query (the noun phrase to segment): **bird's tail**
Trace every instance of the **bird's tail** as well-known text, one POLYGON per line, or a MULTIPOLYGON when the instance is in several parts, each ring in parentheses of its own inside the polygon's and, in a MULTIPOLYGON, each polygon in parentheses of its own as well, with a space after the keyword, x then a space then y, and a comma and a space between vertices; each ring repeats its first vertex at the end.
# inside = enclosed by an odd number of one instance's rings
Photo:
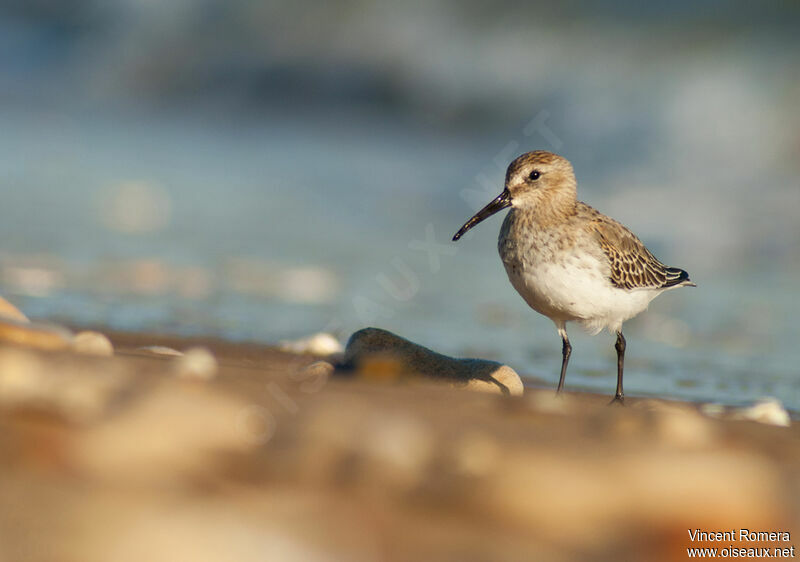
POLYGON ((687 272, 681 269, 673 267, 666 267, 666 281, 663 287, 687 286, 696 287, 696 284, 690 280, 687 272))

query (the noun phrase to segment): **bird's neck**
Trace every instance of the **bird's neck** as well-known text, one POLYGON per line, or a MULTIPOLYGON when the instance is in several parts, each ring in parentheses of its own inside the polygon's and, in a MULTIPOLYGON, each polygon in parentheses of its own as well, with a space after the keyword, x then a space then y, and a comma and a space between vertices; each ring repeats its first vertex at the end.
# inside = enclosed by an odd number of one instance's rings
POLYGON ((550 226, 567 221, 571 217, 577 213, 577 202, 574 193, 565 193, 555 197, 550 197, 536 203, 537 204, 526 210, 526 214, 529 214, 531 219, 540 226, 550 226))

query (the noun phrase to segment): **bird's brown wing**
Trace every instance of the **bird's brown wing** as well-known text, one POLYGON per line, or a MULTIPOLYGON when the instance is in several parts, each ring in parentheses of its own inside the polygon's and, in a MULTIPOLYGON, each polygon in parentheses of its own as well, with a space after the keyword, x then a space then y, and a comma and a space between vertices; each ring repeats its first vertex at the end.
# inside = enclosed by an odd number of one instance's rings
POLYGON ((610 280, 616 287, 625 289, 654 288, 667 288, 689 280, 688 274, 680 269, 666 266, 659 261, 631 231, 621 224, 591 208, 584 205, 591 216, 589 228, 598 241, 609 261, 610 269, 610 280))

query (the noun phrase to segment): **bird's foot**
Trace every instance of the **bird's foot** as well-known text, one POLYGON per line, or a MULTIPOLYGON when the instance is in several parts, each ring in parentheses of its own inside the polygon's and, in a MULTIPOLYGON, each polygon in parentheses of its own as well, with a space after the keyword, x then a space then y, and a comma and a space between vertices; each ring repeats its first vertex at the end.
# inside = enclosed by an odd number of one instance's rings
POLYGON ((608 405, 611 406, 615 405, 624 406, 624 395, 616 395, 609 403, 608 405))

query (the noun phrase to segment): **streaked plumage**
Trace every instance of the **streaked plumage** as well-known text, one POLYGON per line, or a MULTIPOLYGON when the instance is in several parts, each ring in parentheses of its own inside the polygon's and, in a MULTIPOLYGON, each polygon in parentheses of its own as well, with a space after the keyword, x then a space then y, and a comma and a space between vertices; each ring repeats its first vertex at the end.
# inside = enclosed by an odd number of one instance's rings
POLYGON ((617 334, 618 380, 615 400, 623 401, 622 378, 625 344, 621 324, 647 308, 651 300, 664 291, 681 286, 694 286, 685 271, 662 264, 628 228, 576 199, 576 183, 572 167, 566 159, 546 151, 536 151, 521 155, 509 165, 503 193, 468 221, 455 236, 455 241, 467 230, 490 215, 506 207, 512 207, 502 225, 498 241, 498 250, 512 285, 532 308, 553 320, 563 341, 561 374, 558 390, 562 389, 571 348, 566 331, 566 322, 577 321, 594 334, 606 328, 617 334))
POLYGON ((610 280, 615 287, 626 289, 647 288, 667 288, 688 280, 688 274, 680 269, 666 266, 657 259, 631 231, 616 221, 605 216, 582 202, 577 202, 578 214, 584 213, 589 215, 595 235, 610 263, 611 269, 610 280))

